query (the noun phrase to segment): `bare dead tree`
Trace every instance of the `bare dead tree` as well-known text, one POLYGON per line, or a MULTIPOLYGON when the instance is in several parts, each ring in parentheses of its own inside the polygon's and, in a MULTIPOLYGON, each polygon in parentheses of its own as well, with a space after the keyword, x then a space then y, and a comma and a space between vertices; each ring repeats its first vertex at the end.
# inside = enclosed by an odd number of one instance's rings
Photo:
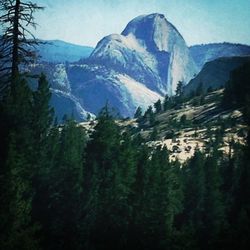
MULTIPOLYGON (((30 30, 31 27, 35 29, 37 25, 34 20, 34 14, 36 11, 44 9, 44 8, 34 3, 22 0, 0 0, 0 22, 2 29, 1 31, 2 33, 0 40, 0 73, 1 79, 8 78, 10 83, 19 75, 20 65, 24 65, 29 63, 33 61, 36 56, 34 47, 40 43, 34 36, 30 30)), ((3 88, 10 87, 5 84, 0 85, 0 92, 3 88)))

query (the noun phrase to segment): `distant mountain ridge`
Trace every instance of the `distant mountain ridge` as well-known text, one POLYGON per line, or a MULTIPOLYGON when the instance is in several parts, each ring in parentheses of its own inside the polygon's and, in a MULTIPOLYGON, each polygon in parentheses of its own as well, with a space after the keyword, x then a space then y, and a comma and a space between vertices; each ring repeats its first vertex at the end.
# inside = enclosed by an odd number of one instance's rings
POLYGON ((190 47, 190 52, 195 62, 199 69, 200 71, 207 61, 208 62, 209 62, 214 60, 220 57, 226 57, 241 56, 250 55, 250 46, 248 45, 242 44, 238 44, 223 42, 225 43, 215 43, 196 45, 190 47))
POLYGON ((89 57, 93 50, 93 48, 88 46, 77 45, 59 40, 44 40, 43 43, 38 45, 37 50, 38 55, 40 56, 39 61, 54 62, 54 63, 71 62, 75 62, 80 60, 81 59, 89 57))

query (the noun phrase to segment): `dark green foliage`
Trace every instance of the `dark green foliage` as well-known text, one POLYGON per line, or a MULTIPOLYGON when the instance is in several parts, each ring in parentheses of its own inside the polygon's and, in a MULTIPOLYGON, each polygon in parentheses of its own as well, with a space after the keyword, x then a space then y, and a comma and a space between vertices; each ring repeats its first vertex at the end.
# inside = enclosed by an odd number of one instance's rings
POLYGON ((134 118, 139 119, 142 117, 142 111, 141 107, 138 107, 136 110, 135 115, 134 113, 134 118))
POLYGON ((209 88, 208 86, 207 93, 210 93, 214 91, 213 87, 211 85, 209 88))
POLYGON ((95 128, 95 132, 91 135, 91 140, 87 146, 87 157, 86 161, 87 167, 86 180, 87 196, 86 205, 85 232, 88 237, 86 241, 87 250, 94 245, 96 249, 122 249, 124 244, 124 238, 128 233, 128 222, 131 221, 131 206, 130 202, 132 185, 134 181, 135 175, 134 152, 131 148, 131 142, 128 136, 121 136, 119 128, 115 123, 108 111, 106 106, 98 117, 98 123, 95 128))
POLYGON ((250 87, 249 79, 250 75, 250 64, 248 63, 247 63, 231 72, 230 78, 225 87, 222 103, 222 106, 226 108, 241 107, 245 106, 245 113, 248 113, 248 108, 246 107, 250 106, 245 104, 249 103, 250 87))
POLYGON ((166 111, 167 110, 169 106, 169 102, 170 98, 167 94, 164 99, 163 106, 163 110, 166 111))
POLYGON ((135 205, 135 212, 133 226, 133 232, 135 232, 134 239, 136 249, 166 249, 168 242, 172 236, 174 217, 182 209, 181 204, 182 196, 178 176, 174 169, 168 161, 168 153, 166 149, 157 148, 153 153, 151 160, 147 160, 149 156, 149 152, 144 148, 140 156, 138 163, 135 194, 137 198, 135 205))
POLYGON ((179 81, 176 88, 176 96, 178 97, 182 97, 183 93, 183 89, 184 85, 182 81, 179 81))
MULTIPOLYGON (((233 142, 233 138, 229 143, 229 154, 224 154, 220 149, 225 129, 235 125, 235 121, 231 119, 225 120, 218 118, 212 127, 208 126, 207 135, 210 140, 205 150, 201 151, 197 148, 193 157, 182 165, 177 161, 169 161, 169 151, 163 147, 150 148, 139 134, 130 134, 120 127, 110 112, 107 105, 98 116, 94 131, 87 135, 84 129, 72 119, 65 118, 63 125, 52 124, 53 112, 49 105, 50 93, 46 78, 42 74, 36 91, 32 92, 24 79, 17 78, 12 90, 0 104, 1 151, 0 156, 1 167, 0 172, 0 223, 0 249, 78 249, 94 250, 105 249, 145 249, 149 250, 186 249, 233 249, 249 249, 250 199, 250 157, 250 138, 248 134, 246 146, 233 142)), ((157 139, 157 132, 155 114, 150 106, 141 120, 147 126, 152 126, 151 140, 157 139)), ((173 137, 172 128, 185 127, 189 122, 184 114, 179 120, 171 120, 168 136, 173 137)), ((249 123, 249 98, 240 104, 244 112, 245 121, 249 123)), ((171 98, 165 97, 164 109, 173 105, 178 108, 177 97, 171 98)), ((198 124, 194 124, 197 137, 198 124)))
POLYGON ((84 161, 85 133, 82 128, 78 126, 73 120, 67 120, 60 134, 59 141, 59 147, 57 152, 56 165, 50 170, 49 205, 50 208, 48 212, 51 214, 50 228, 51 234, 51 249, 80 249, 81 243, 81 224, 80 220, 82 216, 82 211, 83 205, 81 200, 82 198, 83 187, 84 161))
POLYGON ((188 120, 186 115, 184 113, 180 118, 179 124, 180 122, 179 126, 182 128, 187 126, 191 126, 192 122, 189 120, 188 120))
POLYGON ((8 142, 6 146, 6 156, 2 159, 1 166, 3 170, 1 177, 1 187, 2 191, 1 200, 2 205, 0 213, 3 219, 1 229, 1 248, 6 249, 37 249, 37 241, 34 236, 37 230, 37 225, 31 221, 32 201, 34 191, 32 188, 32 182, 34 166, 33 164, 34 154, 33 148, 34 144, 34 135, 32 129, 32 93, 24 79, 18 78, 13 83, 12 93, 7 98, 2 111, 5 118, 4 122, 7 122, 6 134, 4 135, 8 142))
POLYGON ((51 94, 49 89, 49 85, 44 74, 41 74, 41 75, 38 82, 38 86, 37 90, 33 93, 33 123, 34 131, 36 135, 36 143, 38 144, 43 143, 43 140, 45 140, 46 136, 51 125, 53 120, 53 110, 54 109, 49 106, 49 102, 51 97, 51 94))
POLYGON ((155 122, 155 114, 154 114, 152 106, 149 106, 145 113, 143 117, 146 122, 148 122, 150 126, 153 126, 155 122))
POLYGON ((166 111, 169 109, 174 108, 176 104, 174 98, 175 97, 170 97, 167 95, 166 94, 163 104, 163 110, 166 111))
POLYGON ((165 137, 163 138, 168 139, 173 139, 175 132, 174 134, 174 130, 170 130, 165 133, 165 137))
POLYGON ((204 218, 205 232, 206 232, 205 236, 207 241, 210 249, 213 249, 213 246, 217 244, 218 241, 220 241, 219 236, 225 229, 225 208, 223 203, 221 190, 222 180, 219 168, 220 166, 217 161, 218 159, 218 153, 215 149, 211 156, 206 159, 205 166, 205 190, 206 188, 205 197, 205 205, 204 218))
POLYGON ((187 179, 186 180, 188 188, 186 191, 185 198, 185 207, 186 211, 185 212, 187 216, 189 221, 196 230, 198 234, 200 229, 202 229, 203 225, 202 219, 202 215, 204 210, 205 194, 205 179, 204 160, 204 156, 200 151, 196 151, 194 157, 189 161, 188 166, 185 170, 187 174, 187 179), (196 195, 191 195, 194 194, 196 195))
POLYGON ((156 127, 154 127, 153 130, 150 135, 150 140, 154 141, 155 140, 157 139, 158 132, 156 127))
POLYGON ((180 119, 180 123, 185 125, 186 121, 187 123, 187 118, 185 114, 183 115, 182 115, 180 119))
POLYGON ((161 100, 159 100, 155 103, 154 104, 155 112, 158 113, 160 113, 162 111, 162 107, 161 100))

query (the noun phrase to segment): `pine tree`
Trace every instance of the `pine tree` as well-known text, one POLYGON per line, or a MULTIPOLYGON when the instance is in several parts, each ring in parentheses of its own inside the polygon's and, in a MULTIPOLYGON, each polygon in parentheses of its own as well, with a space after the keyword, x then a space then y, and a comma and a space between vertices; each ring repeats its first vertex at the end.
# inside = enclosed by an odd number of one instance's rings
POLYGON ((182 81, 179 81, 176 88, 176 96, 180 98, 182 97, 183 93, 183 91, 184 85, 182 81))
POLYGON ((17 79, 13 85, 12 95, 9 96, 5 107, 9 129, 7 137, 8 136, 9 143, 7 147, 7 157, 4 163, 4 173, 6 198, 4 201, 6 210, 1 211, 1 217, 7 217, 7 224, 3 225, 4 229, 3 236, 5 240, 0 242, 6 244, 5 249, 37 249, 37 239, 35 239, 35 234, 37 230, 36 223, 32 223, 31 217, 33 193, 32 185, 33 171, 33 166, 32 162, 34 155, 33 151, 34 141, 34 135, 32 129, 32 93, 24 79, 17 79))
POLYGON ((48 212, 51 216, 50 227, 50 235, 51 239, 49 249, 81 249, 82 239, 82 227, 81 220, 83 209, 82 197, 83 187, 84 163, 85 131, 72 120, 67 120, 65 125, 64 125, 60 135, 60 142, 56 164, 50 172, 51 175, 49 192, 50 192, 49 203, 50 208, 48 212))
POLYGON ((156 140, 158 135, 158 131, 156 127, 154 127, 152 133, 151 131, 150 138, 148 138, 152 141, 155 141, 156 140))
MULTIPOLYGON (((33 15, 35 11, 43 9, 43 8, 31 2, 26 2, 19 0, 4 0, 0 2, 0 9, 2 14, 0 17, 0 22, 3 28, 3 34, 1 38, 1 51, 0 49, 1 59, 0 72, 2 77, 8 76, 10 74, 12 81, 19 76, 19 65, 25 63, 29 63, 32 58, 34 58, 34 49, 29 48, 39 43, 38 42, 28 28, 30 26, 34 28, 36 27, 36 23, 34 21, 34 17, 33 15)), ((7 86, 1 86, 0 90, 1 90, 7 86)))
POLYGON ((50 105, 51 93, 49 87, 48 80, 47 82, 46 77, 43 73, 41 75, 38 82, 38 87, 36 91, 34 92, 33 96, 34 100, 33 109, 33 122, 34 130, 36 134, 36 143, 41 146, 46 138, 48 134, 48 132, 51 127, 53 119, 53 107, 52 109, 50 105))
POLYGON ((154 114, 152 106, 149 106, 144 115, 144 117, 146 120, 147 121, 148 121, 150 126, 154 125, 155 121, 155 114, 154 114))
POLYGON ((131 202, 133 207, 132 214, 132 220, 129 227, 128 248, 144 249, 147 245, 147 242, 145 242, 146 237, 145 236, 146 228, 147 222, 146 224, 145 218, 147 218, 147 204, 145 204, 146 186, 147 185, 148 171, 150 152, 149 148, 135 138, 134 145, 136 149, 136 167, 135 180, 134 184, 132 188, 132 197, 131 202))
POLYGON ((185 208, 184 213, 187 220, 186 223, 190 229, 190 233, 193 233, 195 238, 194 238, 197 243, 199 248, 201 247, 203 238, 204 227, 204 223, 203 219, 205 202, 205 183, 204 160, 204 155, 197 148, 194 155, 189 161, 187 166, 184 170, 184 174, 186 175, 185 188, 185 193, 184 206, 185 208))
POLYGON ((134 115, 135 120, 136 119, 140 119, 142 116, 142 111, 141 107, 138 107, 136 110, 135 114, 134 115))
POLYGON ((44 235, 44 238, 46 238, 46 230, 48 227, 49 220, 47 217, 48 210, 47 209, 49 202, 49 184, 50 186, 49 177, 51 172, 56 163, 53 160, 55 157, 56 152, 53 147, 57 147, 58 141, 54 140, 54 135, 58 139, 59 135, 57 134, 58 128, 56 127, 52 129, 53 112, 53 108, 50 107, 50 101, 51 95, 48 83, 44 74, 41 75, 38 81, 38 85, 37 90, 33 92, 32 119, 32 128, 34 136, 34 141, 35 143, 33 147, 34 154, 33 163, 34 168, 33 173, 33 179, 32 181, 35 194, 33 200, 32 208, 32 212, 33 220, 37 221, 41 224, 41 229, 40 233, 44 235))
POLYGON ((174 220, 176 214, 180 212, 182 205, 181 206, 182 197, 179 182, 176 173, 168 161, 168 153, 166 149, 157 148, 154 151, 149 161, 149 152, 146 148, 141 152, 144 156, 140 163, 136 180, 137 186, 135 195, 137 197, 135 205, 134 218, 135 218, 134 227, 136 234, 137 249, 165 249, 172 237, 174 220))
POLYGON ((119 128, 115 123, 113 117, 111 116, 107 105, 101 112, 98 118, 98 122, 87 146, 86 152, 87 156, 86 161, 87 170, 85 178, 86 188, 87 192, 85 212, 86 214, 85 221, 87 238, 86 243, 87 244, 86 248, 90 248, 94 246, 96 249, 113 248, 119 242, 113 242, 113 235, 120 231, 119 226, 118 218, 114 218, 119 215, 114 212, 114 208, 117 204, 116 196, 117 197, 115 185, 116 185, 117 172, 119 165, 118 159, 120 152, 120 147, 121 137, 119 128))
POLYGON ((170 104, 169 106, 170 98, 167 94, 164 99, 163 106, 163 110, 165 111, 169 108, 170 104))
POLYGON ((155 112, 158 113, 160 113, 162 110, 162 106, 160 98, 156 103, 154 103, 155 112))
POLYGON ((214 249, 220 240, 220 236, 225 229, 225 210, 222 198, 221 188, 222 182, 220 174, 219 165, 218 163, 219 159, 218 151, 215 149, 211 156, 207 157, 205 164, 205 205, 204 216, 205 234, 208 244, 208 249, 214 249))

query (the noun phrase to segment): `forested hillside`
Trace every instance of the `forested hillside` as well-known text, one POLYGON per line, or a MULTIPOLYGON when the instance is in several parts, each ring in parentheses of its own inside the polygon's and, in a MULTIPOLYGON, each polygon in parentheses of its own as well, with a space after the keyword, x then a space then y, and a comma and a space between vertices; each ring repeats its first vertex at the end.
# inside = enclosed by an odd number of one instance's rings
POLYGON ((32 59, 32 55, 22 48, 38 41, 26 39, 27 33, 26 27, 33 24, 33 13, 42 8, 35 4, 14 0, 0 2, 2 10, 7 13, 0 20, 7 25, 5 31, 6 36, 2 36, 5 46, 1 52, 7 66, 1 68, 0 89, 0 235, 0 250, 87 250, 136 249, 140 250, 195 249, 225 249, 244 250, 250 247, 250 141, 249 137, 250 113, 250 63, 245 64, 231 72, 230 78, 224 90, 211 90, 206 93, 200 87, 188 97, 183 95, 183 83, 179 82, 175 96, 170 97, 166 96, 162 104, 160 100, 148 108, 144 114, 139 106, 132 122, 128 119, 121 122, 107 103, 95 120, 90 116, 88 126, 76 122, 73 117, 64 116, 64 122, 59 124, 49 103, 51 98, 50 85, 45 75, 33 76, 22 73, 21 66, 32 59), (187 133, 186 129, 194 132, 194 138, 205 135, 203 148, 197 145, 188 159, 182 160, 171 156, 178 153, 178 148, 170 148, 164 144, 164 140, 177 140, 181 133, 187 133), (229 137, 228 150, 221 150, 225 143, 225 136, 229 133, 238 135, 229 137), (31 76, 35 84, 32 89, 27 81, 31 76), (233 117, 235 111, 238 115, 233 117))
MULTIPOLYGON (((1 191, 1 249, 127 249, 132 248, 143 249, 245 249, 249 244, 248 218, 249 200, 249 144, 241 145, 232 139, 230 143, 230 153, 224 153, 219 150, 222 138, 219 133, 215 133, 205 151, 196 148, 194 154, 189 160, 182 164, 177 160, 170 160, 169 156, 171 152, 164 147, 148 147, 144 137, 124 131, 110 114, 106 106, 98 117, 92 133, 86 133, 84 129, 71 119, 65 117, 65 124, 60 126, 53 123, 52 109, 48 106, 50 94, 45 76, 40 77, 37 91, 31 92, 25 80, 21 76, 13 82, 13 90, 1 105, 1 191)), ((243 110, 245 121, 249 121, 247 95, 245 101, 233 104, 243 110)), ((250 68, 244 68, 233 74, 232 84, 237 83, 238 77, 243 78, 250 68)))

